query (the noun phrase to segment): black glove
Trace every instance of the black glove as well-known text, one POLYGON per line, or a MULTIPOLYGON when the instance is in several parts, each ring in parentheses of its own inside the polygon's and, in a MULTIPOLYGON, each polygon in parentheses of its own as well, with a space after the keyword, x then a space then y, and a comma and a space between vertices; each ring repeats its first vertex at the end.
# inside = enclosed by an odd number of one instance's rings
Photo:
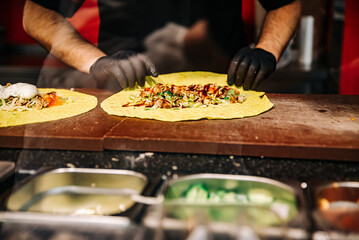
POLYGON ((157 78, 158 73, 156 68, 150 59, 145 55, 136 53, 132 51, 121 51, 111 56, 107 56, 99 58, 91 67, 90 70, 91 75, 93 75, 98 82, 99 88, 105 88, 111 90, 121 90, 128 87, 134 87, 136 82, 141 86, 144 86, 145 82, 145 75, 151 75, 157 78), (110 89, 112 88, 119 88, 117 89, 110 89))
POLYGON ((266 78, 275 71, 276 67, 276 60, 273 54, 262 49, 258 48, 251 49, 251 48, 246 47, 241 49, 240 49, 234 57, 230 65, 228 72, 228 80, 227 78, 228 85, 233 85, 234 83, 237 87, 243 84, 244 90, 254 89, 258 86, 260 82, 266 78))

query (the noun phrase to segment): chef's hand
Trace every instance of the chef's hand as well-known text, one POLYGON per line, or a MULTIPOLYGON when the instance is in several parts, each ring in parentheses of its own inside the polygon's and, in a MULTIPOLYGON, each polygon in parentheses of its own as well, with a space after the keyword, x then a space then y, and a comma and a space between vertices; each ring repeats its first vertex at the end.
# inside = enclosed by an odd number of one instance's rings
POLYGON ((276 60, 273 54, 262 49, 258 48, 251 49, 251 48, 246 47, 241 49, 240 49, 234 57, 230 65, 228 72, 228 80, 227 78, 228 85, 233 85, 234 83, 237 87, 243 84, 244 90, 254 89, 258 86, 260 82, 266 78, 275 71, 276 67, 276 60))
POLYGON ((95 77, 98 82, 99 88, 103 88, 111 90, 122 90, 128 87, 134 87, 136 82, 141 86, 144 86, 145 82, 145 76, 150 75, 156 77, 158 76, 158 72, 155 66, 151 60, 146 56, 142 54, 136 53, 132 51, 121 51, 111 56, 107 56, 99 58, 90 68, 90 74, 95 77))

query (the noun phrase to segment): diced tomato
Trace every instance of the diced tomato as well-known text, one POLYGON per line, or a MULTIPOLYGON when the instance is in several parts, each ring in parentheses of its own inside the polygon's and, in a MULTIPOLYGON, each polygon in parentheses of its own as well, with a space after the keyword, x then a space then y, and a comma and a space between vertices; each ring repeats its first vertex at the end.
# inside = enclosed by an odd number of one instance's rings
POLYGON ((43 96, 42 96, 44 100, 48 103, 48 107, 54 106, 58 106, 63 104, 63 102, 59 96, 54 92, 49 92, 51 93, 48 93, 43 96))
POLYGON ((217 90, 215 85, 210 85, 208 91, 208 92, 213 94, 213 92, 214 94, 217 90))
POLYGON ((56 96, 55 100, 53 101, 52 102, 49 106, 58 106, 63 104, 63 102, 60 98, 59 96, 56 96))

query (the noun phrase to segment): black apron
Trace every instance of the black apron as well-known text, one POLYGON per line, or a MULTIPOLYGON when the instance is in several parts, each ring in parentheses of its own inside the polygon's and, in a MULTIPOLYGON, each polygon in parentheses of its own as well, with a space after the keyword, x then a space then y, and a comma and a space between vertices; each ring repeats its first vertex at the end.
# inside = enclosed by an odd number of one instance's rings
MULTIPOLYGON (((146 54, 151 46, 146 45, 146 39, 151 38, 152 34, 161 31, 164 33, 169 32, 168 39, 158 39, 165 43, 169 41, 177 43, 178 39, 173 40, 172 38, 177 35, 181 35, 184 28, 191 26, 201 19, 206 19, 208 22, 208 31, 214 42, 221 49, 229 56, 235 55, 233 54, 245 45, 243 25, 241 15, 241 1, 230 1, 212 2, 204 0, 174 0, 170 1, 166 0, 98 0, 100 23, 98 45, 99 49, 109 55, 121 50, 133 50, 133 51, 146 54)), ((45 65, 39 77, 38 87, 76 87, 97 88, 96 81, 88 74, 83 73, 69 67, 65 68, 47 68, 45 65)), ((182 45, 178 42, 179 46, 173 46, 174 53, 170 50, 162 55, 160 53, 154 57, 155 65, 159 67, 159 72, 163 73, 193 70, 203 70, 216 71, 209 68, 196 69, 196 65, 191 64, 184 53, 180 53, 182 45)), ((60 8, 60 13, 66 17, 71 17, 81 5, 81 1, 64 0, 60 8), (71 1, 74 5, 70 5, 71 1)), ((149 55, 153 55, 153 50, 149 55)))

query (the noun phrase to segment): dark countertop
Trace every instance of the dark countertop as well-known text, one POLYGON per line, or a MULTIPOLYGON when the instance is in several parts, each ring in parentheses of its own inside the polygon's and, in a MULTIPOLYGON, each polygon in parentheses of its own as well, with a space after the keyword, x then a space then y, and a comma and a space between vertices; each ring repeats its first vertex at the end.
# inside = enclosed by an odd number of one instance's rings
POLYGON ((137 171, 149 175, 161 174, 170 177, 176 177, 189 174, 198 173, 216 173, 235 174, 252 175, 280 179, 290 179, 300 181, 323 180, 328 180, 341 181, 350 179, 354 180, 359 178, 359 164, 356 162, 313 160, 293 159, 269 158, 237 156, 191 154, 163 153, 120 151, 107 151, 97 152, 75 151, 37 150, 0 149, 0 161, 12 161, 16 163, 16 172, 21 173, 27 173, 31 170, 36 170, 42 167, 71 167, 98 168, 127 169, 137 171))

